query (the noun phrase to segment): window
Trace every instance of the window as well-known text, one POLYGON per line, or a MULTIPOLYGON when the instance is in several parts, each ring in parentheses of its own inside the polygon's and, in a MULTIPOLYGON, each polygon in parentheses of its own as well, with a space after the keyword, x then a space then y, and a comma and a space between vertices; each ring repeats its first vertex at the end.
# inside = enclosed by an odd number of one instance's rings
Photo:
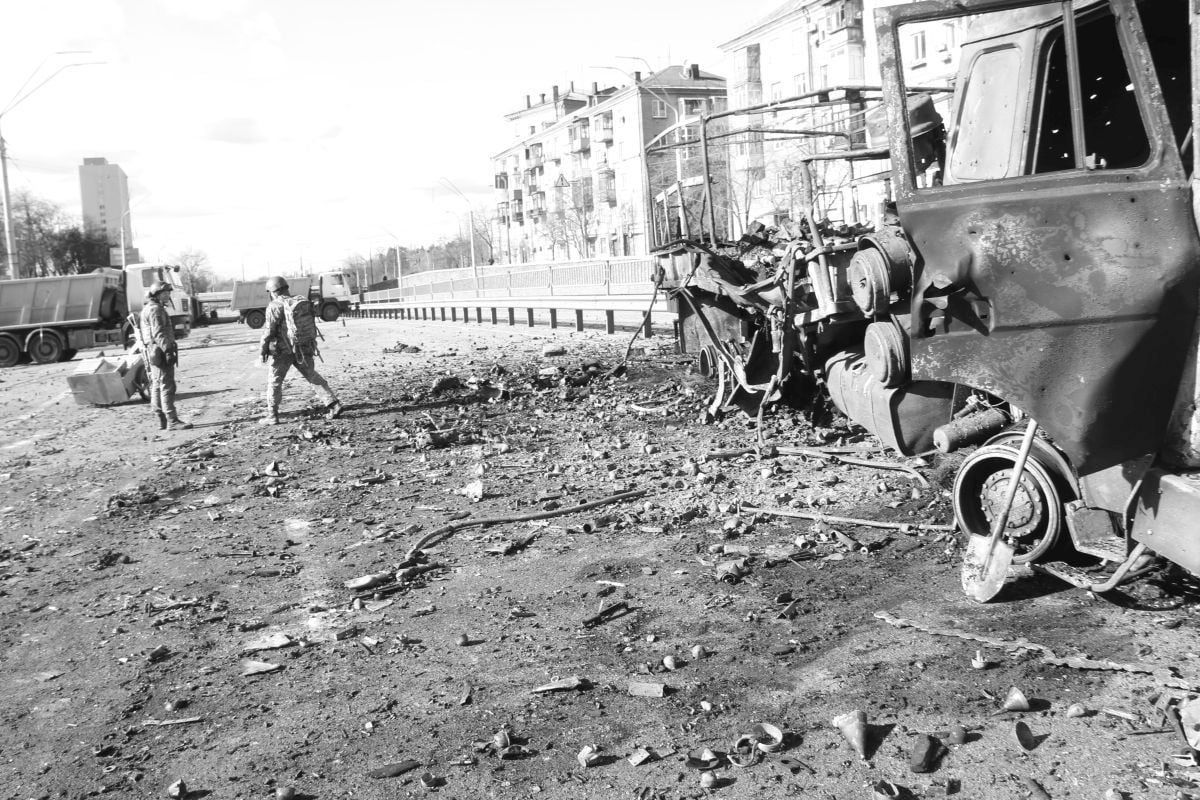
POLYGON ((684 114, 689 116, 694 115, 699 115, 704 113, 705 102, 704 98, 684 98, 683 105, 684 114))
POLYGON ((344 285, 344 281, 342 276, 338 274, 334 274, 329 277, 329 281, 332 286, 340 286, 344 285))
POLYGON ((698 155, 699 151, 698 145, 692 144, 683 144, 697 139, 699 134, 697 126, 686 126, 676 129, 675 136, 675 141, 682 145, 679 149, 682 159, 688 159, 698 155))
POLYGON ((926 35, 924 30, 912 33, 910 40, 910 46, 912 54, 911 61, 915 66, 926 61, 926 35))
POLYGON ((953 184, 1084 169, 1126 169, 1141 166, 1150 158, 1150 146, 1137 94, 1124 58, 1114 17, 1106 5, 1075 16, 1080 96, 1073 111, 1069 64, 1060 3, 1033 6, 1034 12, 995 11, 962 20, 965 29, 975 26, 997 32, 989 39, 966 51, 959 101, 949 139, 945 141, 941 117, 929 106, 920 115, 909 105, 918 185, 953 184), (1036 79, 1028 84, 1020 78, 1031 64, 1036 79), (1028 30, 1030 18, 1037 19, 1042 35, 1028 30), (1077 140, 1082 140, 1083 152, 1077 152, 1077 140))
POLYGON ((949 52, 957 49, 957 31, 956 22, 951 21, 943 24, 942 43, 940 50, 944 52, 949 52))
MULTIPOLYGON (((1133 86, 1121 54, 1114 18, 1109 14, 1077 22, 1080 60, 1079 66, 1086 166, 1090 168, 1127 168, 1142 165, 1149 158, 1149 145, 1133 86)), ((1037 136, 1032 174, 1075 168, 1077 160, 1072 134, 1070 99, 1067 81, 1067 58, 1061 29, 1050 41, 1044 57, 1045 87, 1037 136)))
POLYGON ((794 90, 797 95, 802 95, 808 92, 808 78, 806 73, 799 73, 794 76, 794 90))
POLYGON ((661 100, 655 99, 652 106, 652 117, 656 119, 663 119, 667 117, 667 106, 665 102, 661 100))
POLYGON ((949 171, 954 178, 966 181, 1009 177, 1010 165, 1018 103, 1016 78, 1019 74, 1021 55, 1016 47, 1003 46, 980 54, 970 68, 960 107, 949 171))

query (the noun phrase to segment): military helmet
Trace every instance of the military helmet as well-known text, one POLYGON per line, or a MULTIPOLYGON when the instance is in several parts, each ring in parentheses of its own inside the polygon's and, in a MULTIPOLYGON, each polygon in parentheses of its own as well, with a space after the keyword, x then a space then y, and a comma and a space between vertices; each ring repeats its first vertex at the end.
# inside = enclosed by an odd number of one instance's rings
POLYGON ((266 290, 269 292, 274 292, 286 290, 288 289, 288 283, 284 278, 277 276, 271 276, 266 282, 266 290))
POLYGON ((169 292, 173 290, 172 285, 160 279, 155 281, 147 290, 146 293, 148 297, 153 297, 163 292, 169 292))

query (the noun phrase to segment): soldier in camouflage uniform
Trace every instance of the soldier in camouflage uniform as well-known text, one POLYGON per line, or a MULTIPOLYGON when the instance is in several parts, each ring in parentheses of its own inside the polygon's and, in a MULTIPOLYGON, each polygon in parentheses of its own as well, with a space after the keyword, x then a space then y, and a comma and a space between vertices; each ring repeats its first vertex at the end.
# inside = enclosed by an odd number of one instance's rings
POLYGON ((178 360, 178 350, 170 317, 163 303, 169 300, 172 286, 159 279, 147 291, 147 298, 139 320, 140 337, 150 378, 150 405, 158 420, 160 429, 180 430, 193 428, 191 424, 179 419, 175 406, 176 383, 175 378, 175 366, 178 360))
POLYGON ((268 279, 266 289, 272 299, 266 310, 266 321, 261 341, 261 356, 264 363, 268 363, 270 371, 267 390, 267 414, 258 422, 263 425, 278 425, 278 411, 282 396, 282 388, 285 377, 293 366, 325 399, 325 414, 328 419, 334 419, 342 413, 342 406, 326 380, 316 371, 314 361, 318 351, 315 342, 292 342, 289 334, 287 318, 287 302, 291 297, 288 284, 284 278, 275 276, 268 279))

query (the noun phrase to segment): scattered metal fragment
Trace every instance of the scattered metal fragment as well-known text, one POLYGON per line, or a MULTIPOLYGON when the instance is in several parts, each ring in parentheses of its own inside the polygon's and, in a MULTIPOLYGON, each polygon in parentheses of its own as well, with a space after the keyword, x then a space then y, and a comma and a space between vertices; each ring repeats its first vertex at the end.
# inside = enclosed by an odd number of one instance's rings
POLYGON ((866 714, 861 710, 852 710, 834 718, 831 724, 840 730, 844 738, 861 758, 866 758, 866 714))
POLYGON ((918 735, 911 752, 909 762, 909 767, 912 772, 920 774, 933 771, 942 750, 942 746, 939 740, 932 736, 926 734, 918 735))
POLYGON ((665 696, 667 688, 666 684, 650 682, 630 682, 628 686, 628 692, 631 696, 660 698, 665 696))
POLYGON ((370 574, 343 582, 346 589, 358 591, 375 587, 393 580, 395 573, 389 571, 370 574))
POLYGON ((166 792, 167 796, 173 798, 186 798, 189 793, 187 786, 183 779, 178 779, 167 787, 166 792))
POLYGON ((254 675, 272 673, 283 669, 283 665, 253 660, 246 660, 243 664, 242 676, 250 676, 254 675))
POLYGON ((630 612, 626 601, 622 600, 614 603, 602 609, 597 613, 583 620, 581 624, 585 629, 608 621, 619 615, 630 612))
POLYGON ((1030 708, 1030 704, 1026 696, 1020 689, 1014 686, 1010 688, 1002 705, 1003 711, 1028 711, 1030 708))
POLYGON ((277 633, 245 644, 242 648, 243 652, 252 652, 284 648, 295 644, 295 641, 288 635, 281 633, 277 633))
POLYGON ((716 576, 718 580, 728 583, 735 584, 741 581, 750 571, 747 557, 721 563, 716 566, 716 576))
POLYGON ((576 757, 577 762, 585 769, 595 765, 599 758, 598 752, 599 748, 594 745, 585 745, 579 752, 576 757))
POLYGON ((636 767, 649 762, 654 758, 653 754, 645 748, 637 748, 627 759, 630 764, 636 767))
POLYGON ((202 717, 197 716, 193 717, 165 720, 159 720, 151 718, 142 721, 142 726, 155 726, 160 727, 167 726, 191 724, 197 723, 202 721, 202 717))
POLYGON ((1034 750, 1038 746, 1039 742, 1037 738, 1032 732, 1027 723, 1023 721, 1017 721, 1014 726, 1013 731, 1013 737, 1017 744, 1024 750, 1028 752, 1034 750))
POLYGON ((513 744, 500 749, 497 753, 498 757, 503 760, 510 760, 519 759, 531 755, 531 751, 520 745, 513 744))
POLYGON ((1086 716, 1088 713, 1085 707, 1078 703, 1074 703, 1069 705, 1065 713, 1068 718, 1077 718, 1086 716))
POLYGON ((537 687, 531 690, 532 693, 547 693, 589 689, 593 686, 588 679, 578 676, 557 681, 537 687))
POLYGON ((1037 781, 1030 777, 1024 777, 1023 782, 1030 792, 1031 800, 1052 800, 1051 796, 1037 781))
POLYGON ((375 779, 394 777, 404 774, 420 766, 420 762, 413 760, 406 760, 400 762, 389 764, 375 769, 368 772, 367 776, 375 779))

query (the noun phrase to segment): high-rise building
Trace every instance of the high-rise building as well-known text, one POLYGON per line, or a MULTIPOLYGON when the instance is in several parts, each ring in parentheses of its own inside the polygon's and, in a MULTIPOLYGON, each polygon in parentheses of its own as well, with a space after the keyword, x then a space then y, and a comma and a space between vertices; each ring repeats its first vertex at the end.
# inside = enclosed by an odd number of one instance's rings
POLYGON ((90 233, 103 233, 109 244, 112 264, 116 266, 122 263, 137 263, 139 259, 133 241, 127 176, 118 164, 110 164, 104 157, 85 158, 79 170, 83 219, 85 228, 90 233), (124 259, 121 252, 122 244, 125 248, 124 259))

